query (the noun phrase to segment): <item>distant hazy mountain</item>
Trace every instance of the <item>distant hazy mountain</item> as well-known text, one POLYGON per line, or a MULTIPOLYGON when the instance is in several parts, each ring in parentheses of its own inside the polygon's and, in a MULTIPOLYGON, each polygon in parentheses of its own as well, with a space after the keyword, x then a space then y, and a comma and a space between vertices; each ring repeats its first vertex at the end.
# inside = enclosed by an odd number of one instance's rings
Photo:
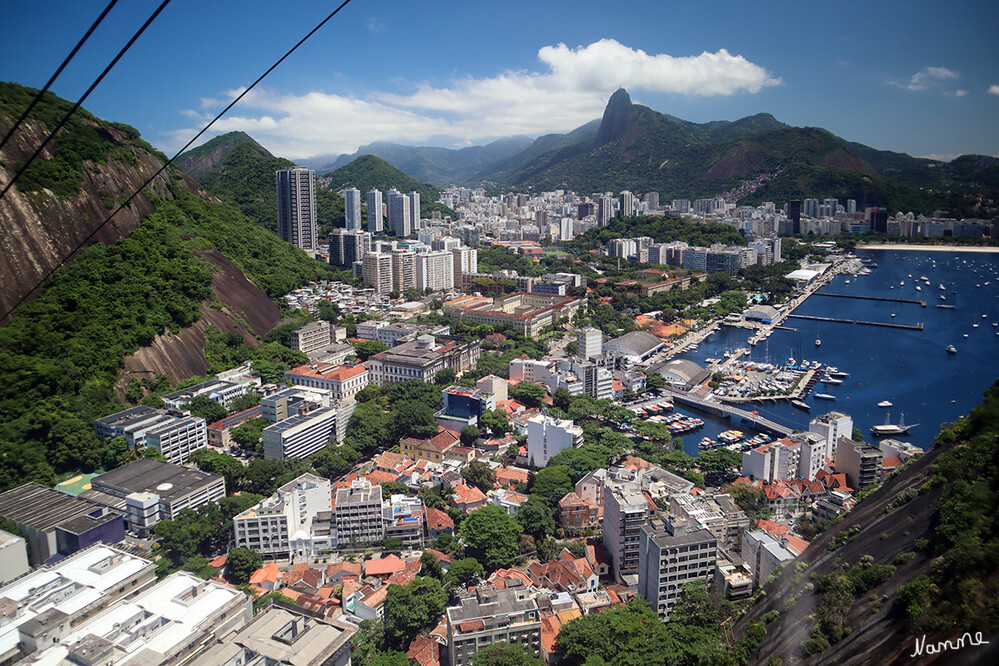
POLYGON ((371 155, 381 158, 418 180, 427 182, 441 187, 468 182, 481 172, 501 161, 528 148, 533 143, 529 137, 515 136, 501 139, 483 146, 473 146, 456 150, 436 147, 416 147, 387 142, 375 142, 362 147, 352 155, 340 155, 335 161, 317 170, 321 173, 333 171, 364 155, 371 155))

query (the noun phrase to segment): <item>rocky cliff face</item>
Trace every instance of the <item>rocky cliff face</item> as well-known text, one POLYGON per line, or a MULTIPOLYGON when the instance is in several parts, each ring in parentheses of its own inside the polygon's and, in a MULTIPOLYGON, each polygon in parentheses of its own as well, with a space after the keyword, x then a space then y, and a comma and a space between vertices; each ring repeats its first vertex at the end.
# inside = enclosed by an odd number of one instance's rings
POLYGON ((597 145, 621 138, 627 130, 629 117, 632 105, 631 98, 625 89, 619 88, 611 97, 605 109, 597 136, 597 145))
MULTIPOLYGON (((89 236, 116 207, 162 165, 157 156, 130 144, 126 136, 112 128, 101 128, 106 139, 122 146, 128 146, 136 159, 134 165, 115 162, 86 164, 87 176, 78 195, 70 200, 65 200, 48 190, 21 192, 16 185, 0 200, 0 221, 4 227, 0 239, 0 305, 5 312, 22 298, 79 243, 89 236)), ((0 178, 5 184, 17 172, 18 164, 27 159, 48 134, 44 125, 36 121, 25 122, 0 153, 0 178)), ((130 234, 138 225, 141 219, 155 210, 155 206, 145 194, 140 194, 112 220, 101 228, 86 244, 97 242, 112 243, 130 234)), ((168 176, 164 171, 148 188, 158 197, 169 198, 166 186, 168 176)), ((0 114, 0 133, 5 134, 12 121, 0 114)), ((53 147, 51 142, 39 159, 51 159, 53 147)), ((191 192, 197 188, 193 181, 184 179, 191 192)))
MULTIPOLYGON (((97 230, 111 212, 163 164, 159 157, 130 141, 127 134, 102 124, 98 129, 102 138, 128 150, 135 159, 83 163, 87 174, 78 194, 67 200, 46 189, 23 192, 15 186, 0 201, 0 305, 5 312, 22 298, 37 295, 36 284, 61 263, 74 261, 69 252, 93 233, 83 246, 98 242, 112 244, 130 235, 144 217, 156 211, 155 199, 172 199, 167 179, 180 177, 182 185, 189 193, 209 198, 190 177, 174 170, 163 172, 115 218, 97 230)), ((217 249, 200 252, 199 257, 213 266, 212 288, 216 303, 212 308, 207 301, 202 307, 200 320, 175 334, 160 334, 149 346, 138 350, 126 359, 125 370, 117 386, 123 389, 129 379, 167 373, 175 382, 207 371, 204 358, 205 328, 212 324, 227 332, 241 334, 247 344, 256 345, 268 331, 280 322, 280 312, 268 296, 251 282, 243 272, 217 249)), ((6 183, 46 136, 45 126, 37 121, 27 121, 0 153, 0 180, 6 183)), ((6 133, 12 120, 0 113, 0 133, 6 133)), ((39 159, 51 159, 54 149, 51 145, 39 159)))

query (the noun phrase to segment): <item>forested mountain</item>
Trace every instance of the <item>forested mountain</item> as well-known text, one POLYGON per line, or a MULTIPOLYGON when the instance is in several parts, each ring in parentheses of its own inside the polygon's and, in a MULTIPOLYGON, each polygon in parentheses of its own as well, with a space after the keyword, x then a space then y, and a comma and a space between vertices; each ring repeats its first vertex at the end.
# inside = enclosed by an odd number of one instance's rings
MULTIPOLYGON (((272 299, 311 280, 340 275, 247 218, 238 208, 205 195, 188 176, 169 168, 86 247, 44 283, 39 295, 17 309, 0 335, 0 490, 30 480, 51 484, 57 473, 100 466, 104 454, 93 433, 92 419, 119 409, 143 398, 144 393, 206 372, 205 347, 221 340, 255 347, 282 318, 272 299)), ((165 161, 129 127, 100 120, 81 111, 57 136, 45 155, 0 202, 0 217, 4 222, 1 290, 6 304, 34 286, 42 270, 55 264, 165 161)), ((4 181, 70 105, 48 94, 0 156, 4 181)), ((6 130, 37 91, 5 83, 0 93, 0 129, 6 130)), ((263 344, 266 353, 281 353, 263 344)))
POLYGON ((376 156, 394 165, 417 180, 428 182, 440 187, 468 182, 484 170, 493 168, 495 164, 523 151, 533 143, 529 137, 515 136, 501 139, 482 146, 472 146, 458 150, 436 147, 416 147, 387 142, 376 142, 361 147, 352 155, 342 154, 333 162, 319 169, 320 174, 334 171, 365 155, 376 156))
POLYGON ((335 192, 348 187, 354 187, 361 191, 363 198, 369 189, 374 188, 383 191, 383 203, 388 204, 384 196, 389 189, 393 188, 405 194, 414 190, 420 194, 422 217, 429 217, 432 211, 437 210, 446 215, 454 215, 454 211, 438 203, 440 189, 432 184, 420 182, 381 158, 370 155, 362 155, 348 164, 318 178, 328 189, 335 192))
POLYGON ((941 208, 959 216, 978 213, 976 194, 983 189, 999 193, 999 172, 990 158, 964 157, 950 164, 882 151, 848 142, 820 128, 791 128, 765 113, 732 122, 691 123, 633 103, 624 89, 612 95, 596 133, 590 132, 591 124, 577 130, 578 141, 539 139, 526 159, 513 158, 484 179, 512 189, 537 190, 563 187, 585 193, 628 189, 638 192, 656 191, 668 199, 709 197, 724 193, 741 204, 755 204, 766 200, 778 202, 812 196, 856 199, 859 207, 886 206, 893 212, 898 210, 930 213, 941 208))
POLYGON ((215 137, 202 145, 187 151, 178 157, 176 164, 179 169, 196 179, 216 168, 218 164, 228 157, 235 148, 245 145, 249 146, 251 153, 257 157, 269 159, 275 157, 246 133, 237 131, 215 137))

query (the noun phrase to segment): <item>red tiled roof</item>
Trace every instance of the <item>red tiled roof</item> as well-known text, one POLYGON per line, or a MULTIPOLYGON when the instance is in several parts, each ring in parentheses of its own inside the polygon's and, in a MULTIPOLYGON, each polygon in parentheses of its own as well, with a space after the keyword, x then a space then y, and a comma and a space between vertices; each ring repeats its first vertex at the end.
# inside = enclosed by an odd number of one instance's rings
POLYGON ((400 572, 405 570, 405 562, 399 557, 393 554, 391 554, 379 559, 371 559, 365 561, 365 575, 391 575, 389 574, 400 572))
POLYGON ((800 554, 808 547, 808 542, 800 538, 791 535, 787 535, 783 538, 786 545, 792 550, 798 554, 800 554))
POLYGON ((426 507, 426 520, 428 529, 438 530, 453 529, 454 525, 453 521, 447 513, 441 510, 429 507, 426 507))
POLYGON ((330 364, 322 363, 316 363, 299 366, 287 372, 292 375, 337 381, 343 381, 367 372, 367 369, 362 363, 354 366, 334 366, 330 364), (333 371, 328 369, 336 367, 333 371), (315 370, 310 366, 315 365, 315 370))
POLYGON ((773 521, 765 519, 759 519, 758 523, 758 527, 764 530, 777 538, 788 533, 788 526, 779 524, 773 521))
POLYGON ((275 562, 271 562, 255 571, 251 576, 249 583, 251 585, 258 585, 263 582, 276 582, 280 575, 278 564, 275 562))
POLYGON ((334 564, 332 564, 327 567, 326 574, 327 578, 334 576, 338 573, 343 572, 360 576, 363 571, 363 565, 358 562, 347 562, 345 561, 334 564))
POLYGON ((465 505, 477 502, 484 502, 487 498, 476 486, 468 486, 464 484, 459 484, 453 487, 454 493, 452 499, 456 504, 465 505))
POLYGON ((883 469, 893 469, 902 463, 901 459, 897 456, 891 456, 883 459, 883 469))
POLYGON ((435 640, 427 636, 417 635, 411 643, 409 649, 406 654, 407 658, 415 662, 420 666, 440 666, 440 644, 435 640))

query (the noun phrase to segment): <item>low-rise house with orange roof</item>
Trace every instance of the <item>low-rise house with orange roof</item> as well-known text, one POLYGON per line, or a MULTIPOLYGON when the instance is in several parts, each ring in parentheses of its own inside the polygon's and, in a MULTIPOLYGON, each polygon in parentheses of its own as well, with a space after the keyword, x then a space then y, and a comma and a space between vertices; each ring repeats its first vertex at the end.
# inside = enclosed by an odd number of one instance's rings
POLYGON ((559 500, 559 519, 561 527, 566 530, 596 529, 599 527, 598 508, 591 500, 582 498, 574 492, 569 492, 559 500))
POLYGON ((449 503, 456 508, 468 513, 483 506, 487 503, 487 497, 478 488, 464 484, 458 484, 453 487, 453 493, 449 499, 449 503))
POLYGON ((404 463, 412 460, 402 453, 387 451, 373 457, 372 461, 376 470, 390 473, 397 472, 400 466, 404 463))
POLYGON ((610 573, 610 562, 602 543, 589 536, 584 543, 584 552, 585 558, 593 571, 600 577, 607 577, 610 573))
POLYGON ((355 618, 359 620, 380 620, 384 618, 384 603, 387 592, 387 586, 383 585, 376 589, 369 585, 363 585, 357 588, 351 587, 350 592, 345 585, 343 594, 342 607, 345 614, 350 618, 355 618))
POLYGON ((512 489, 519 483, 526 484, 529 477, 529 471, 522 468, 510 466, 507 467, 499 466, 493 469, 496 477, 495 484, 497 488, 505 488, 512 489))
POLYGON ((249 581, 249 585, 258 587, 268 592, 272 592, 278 590, 283 584, 283 574, 279 569, 277 562, 270 562, 252 573, 249 581))
POLYGON ((794 516, 798 511, 798 507, 800 496, 796 489, 787 485, 784 481, 779 481, 774 483, 764 484, 761 487, 767 500, 767 504, 773 516, 794 516))
POLYGON ((369 559, 364 562, 365 576, 373 576, 382 579, 386 579, 392 575, 406 570, 406 564, 404 560, 395 554, 390 554, 378 559, 369 559))
POLYGON ((429 636, 417 635, 411 642, 406 655, 411 662, 415 662, 419 666, 440 666, 440 652, 441 644, 429 636))
POLYGON ((527 568, 527 572, 535 586, 567 592, 583 591, 597 588, 597 578, 594 574, 591 582, 581 575, 572 564, 561 559, 554 559, 545 564, 531 563, 527 568))
POLYGON ((460 443, 460 434, 439 426, 438 433, 432 437, 425 439, 410 437, 405 438, 400 441, 400 452, 414 460, 425 460, 439 463, 444 461, 450 451, 460 443))
POLYGON ((425 514, 428 537, 431 540, 436 540, 441 534, 454 535, 454 524, 452 519, 446 512, 430 507, 425 507, 425 514))

